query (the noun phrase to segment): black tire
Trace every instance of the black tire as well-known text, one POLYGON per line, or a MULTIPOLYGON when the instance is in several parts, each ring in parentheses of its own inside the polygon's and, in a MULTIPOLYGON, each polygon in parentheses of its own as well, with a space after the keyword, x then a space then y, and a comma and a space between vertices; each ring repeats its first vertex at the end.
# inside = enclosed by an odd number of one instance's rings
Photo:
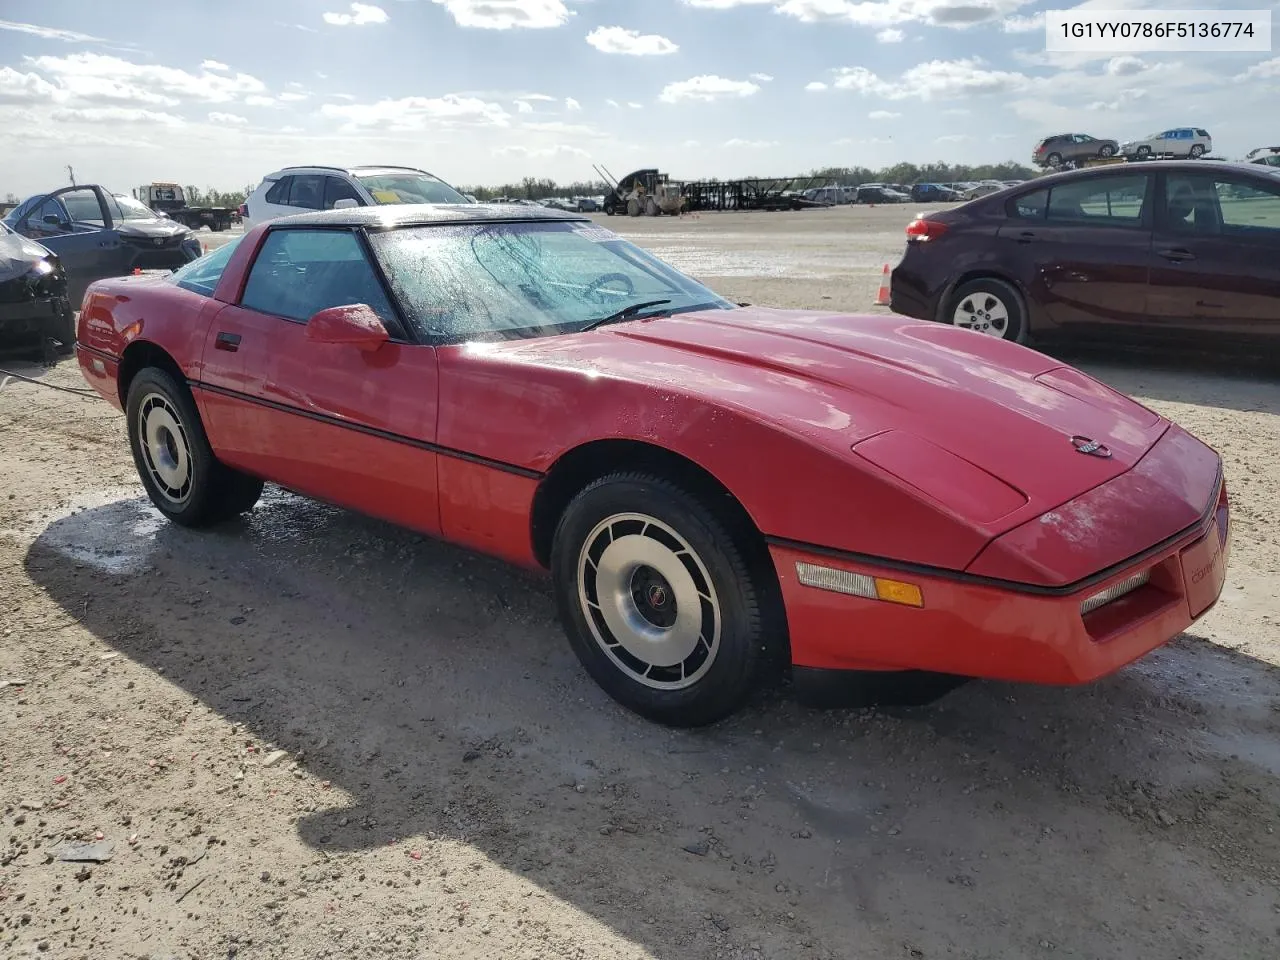
POLYGON ((1189 154, 1189 158, 1194 160, 1199 158, 1205 153, 1203 146, 1199 144, 1196 144, 1191 147, 1189 154))
POLYGON ((1059 166, 1062 162, 1062 158, 1061 154, 1055 152, 1050 154, 1047 158, 1047 162, 1049 166, 1059 166))
POLYGON ((126 401, 127 433, 136 468, 149 497, 158 510, 175 523, 194 528, 210 526, 230 519, 251 509, 262 494, 263 481, 230 468, 218 461, 209 444, 194 400, 189 390, 166 371, 157 367, 147 367, 140 371, 130 383, 126 401), (156 428, 167 433, 161 454, 153 453, 151 446, 144 442, 143 419, 154 417, 176 425, 176 429, 156 428), (165 485, 165 473, 182 481, 173 486, 165 485), (162 465, 166 456, 177 466, 170 471, 162 465))
POLYGON ((560 618, 574 652, 593 679, 615 700, 649 720, 671 726, 694 727, 715 723, 746 704, 768 666, 776 665, 777 642, 767 625, 778 621, 766 607, 772 594, 752 570, 727 527, 703 503, 666 479, 641 473, 617 473, 594 481, 574 498, 559 521, 553 542, 551 569, 560 618), (685 614, 699 637, 713 634, 704 652, 697 640, 685 660, 672 667, 649 666, 624 648, 605 620, 604 606, 590 603, 611 564, 585 566, 594 546, 602 548, 595 560, 605 558, 605 550, 629 551, 624 533, 637 533, 642 528, 650 534, 634 538, 655 553, 656 567, 623 561, 621 579, 631 593, 615 592, 618 605, 610 608, 616 617, 630 595, 630 613, 640 617, 641 589, 651 599, 654 587, 665 583, 671 597, 669 630, 649 620, 662 642, 682 631, 692 635, 679 614, 685 614), (666 559, 680 565, 700 594, 694 605, 681 606, 682 579, 679 575, 638 586, 637 579, 651 577, 666 559), (682 561, 670 548, 681 543, 690 551, 682 561), (658 525, 624 518, 637 513, 658 525), (642 672, 650 677, 647 683, 638 678, 642 672), (606 652, 609 639, 616 643, 606 652))
POLYGON ((1112 157, 1115 152, 1115 148, 1109 144, 1102 147, 1099 152, 1099 156, 1104 159, 1112 157))
MULTIPOLYGON (((972 304, 976 309, 993 315, 999 312, 992 309, 983 310, 984 306, 989 308, 991 299, 1002 305, 1007 320, 999 338, 1016 343, 1027 343, 1026 311, 1021 295, 1012 284, 994 277, 985 277, 969 281, 959 286, 948 299, 943 321, 954 326, 965 326, 956 322, 956 314, 966 302, 972 304), (980 302, 985 295, 986 303, 980 302)), ((991 330, 983 330, 986 335, 996 335, 991 330)), ((974 311, 965 310, 966 315, 974 311)))
POLYGON ((1140 160, 1145 160, 1151 156, 1151 151, 1150 147, 1145 145, 1138 148, 1136 152, 1136 157, 1140 160))

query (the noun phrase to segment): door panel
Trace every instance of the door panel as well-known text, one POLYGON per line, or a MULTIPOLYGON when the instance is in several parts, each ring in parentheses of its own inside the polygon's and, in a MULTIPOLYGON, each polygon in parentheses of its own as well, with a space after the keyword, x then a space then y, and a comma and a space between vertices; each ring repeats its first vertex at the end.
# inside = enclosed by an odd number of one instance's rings
POLYGON ((280 229, 267 234, 252 267, 239 305, 225 308, 211 328, 205 357, 227 354, 237 359, 226 362, 224 391, 250 401, 225 417, 241 434, 229 442, 246 469, 296 491, 428 533, 440 532, 435 436, 439 393, 435 348, 404 342, 396 316, 356 234, 345 230, 280 229), (350 344, 321 343, 308 337, 307 319, 324 308, 355 303, 367 303, 382 319, 393 339, 368 352, 350 344), (218 350, 217 335, 238 339, 218 350))
POLYGON ((1221 337, 1257 339, 1280 337, 1280 186, 1223 174, 1169 174, 1165 175, 1151 251, 1152 281, 1147 304, 1153 330, 1174 337, 1221 337))
POLYGON ((1011 218, 998 230, 998 237, 1008 243, 1001 256, 1016 264, 1017 274, 1026 283, 1034 299, 1044 305, 1047 318, 1064 332, 1098 334, 1140 324, 1145 306, 1150 268, 1150 210, 1151 176, 1128 173, 1070 181, 1054 188, 1025 194, 1011 201, 1011 218))
POLYGON ((121 243, 109 212, 105 208, 95 187, 66 187, 53 193, 19 225, 18 232, 48 247, 62 261, 68 277, 68 297, 74 309, 78 309, 88 285, 95 281, 120 273, 115 268, 120 255, 121 243), (47 223, 43 220, 46 215, 59 217, 60 223, 47 223))

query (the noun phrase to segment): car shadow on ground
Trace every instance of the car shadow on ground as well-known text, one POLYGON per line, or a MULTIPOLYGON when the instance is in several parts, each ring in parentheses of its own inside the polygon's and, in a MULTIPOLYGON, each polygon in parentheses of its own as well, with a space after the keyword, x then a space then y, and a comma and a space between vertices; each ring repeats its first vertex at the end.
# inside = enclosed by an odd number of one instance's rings
MULTIPOLYGON (((272 490, 250 517, 200 534, 167 524, 142 500, 124 497, 58 518, 37 533, 24 563, 29 576, 90 632, 264 742, 303 756, 302 769, 351 796, 350 806, 320 808, 296 822, 302 841, 331 855, 372 850, 407 837, 459 840, 665 960, 703 955, 746 929, 765 956, 844 956, 855 941, 866 956, 914 955, 1029 956, 1047 943, 1070 945, 1081 955, 1138 955, 1153 922, 1145 907, 1158 897, 1187 909, 1161 918, 1161 934, 1189 946, 1203 941, 1205 922, 1231 931, 1229 956, 1258 956, 1274 927, 1275 889, 1241 893, 1252 865, 1280 862, 1279 838, 1237 828, 1272 816, 1280 791, 1274 712, 1280 682, 1268 667, 1186 636, 1113 678, 1078 690, 970 683, 930 707, 893 710, 808 710, 776 694, 712 729, 676 732, 650 724, 617 707, 584 676, 561 634, 544 581, 495 562, 334 508, 272 490)), ((228 743, 227 767, 241 758, 228 743)))

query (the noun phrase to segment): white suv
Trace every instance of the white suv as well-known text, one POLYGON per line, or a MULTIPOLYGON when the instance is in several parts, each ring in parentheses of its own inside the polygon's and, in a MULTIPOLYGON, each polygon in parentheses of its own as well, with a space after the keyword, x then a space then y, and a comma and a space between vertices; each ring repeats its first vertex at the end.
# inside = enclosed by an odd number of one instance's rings
POLYGON ((1212 151, 1212 139, 1207 131, 1201 128, 1174 128, 1157 134, 1153 134, 1140 140, 1124 142, 1121 146, 1121 154, 1127 158, 1146 159, 1153 157, 1168 156, 1175 158, 1197 159, 1212 151))
POLYGON ((307 211, 385 204, 463 204, 474 202, 434 175, 416 168, 393 166, 335 167, 324 166, 291 166, 269 174, 247 199, 241 211, 245 231, 259 223, 307 211))

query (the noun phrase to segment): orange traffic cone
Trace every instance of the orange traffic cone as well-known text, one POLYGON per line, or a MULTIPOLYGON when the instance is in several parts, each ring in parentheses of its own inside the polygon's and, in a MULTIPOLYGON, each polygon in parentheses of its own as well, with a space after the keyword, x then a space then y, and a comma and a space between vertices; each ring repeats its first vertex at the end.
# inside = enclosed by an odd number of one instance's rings
POLYGON ((140 267, 135 266, 132 271, 132 275, 141 275, 142 271, 140 267))
POLYGON ((883 268, 882 277, 880 285, 874 305, 877 306, 890 306, 890 292, 889 288, 890 280, 890 266, 886 263, 883 268))

